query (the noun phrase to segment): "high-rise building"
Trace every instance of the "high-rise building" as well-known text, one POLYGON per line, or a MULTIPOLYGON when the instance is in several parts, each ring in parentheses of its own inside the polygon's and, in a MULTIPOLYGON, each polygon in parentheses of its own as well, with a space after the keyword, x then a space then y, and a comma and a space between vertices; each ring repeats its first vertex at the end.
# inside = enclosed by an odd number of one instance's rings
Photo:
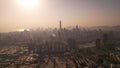
POLYGON ((61 31, 62 28, 62 24, 61 19, 59 23, 60 29, 61 31))

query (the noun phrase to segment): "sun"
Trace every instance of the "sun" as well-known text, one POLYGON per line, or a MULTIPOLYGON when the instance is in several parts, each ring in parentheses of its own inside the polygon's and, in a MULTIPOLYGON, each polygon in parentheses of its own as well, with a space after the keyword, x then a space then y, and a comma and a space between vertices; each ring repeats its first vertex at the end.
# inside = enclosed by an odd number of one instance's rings
POLYGON ((22 5, 23 7, 28 8, 33 8, 37 5, 38 1, 39 0, 18 0, 18 3, 22 5))

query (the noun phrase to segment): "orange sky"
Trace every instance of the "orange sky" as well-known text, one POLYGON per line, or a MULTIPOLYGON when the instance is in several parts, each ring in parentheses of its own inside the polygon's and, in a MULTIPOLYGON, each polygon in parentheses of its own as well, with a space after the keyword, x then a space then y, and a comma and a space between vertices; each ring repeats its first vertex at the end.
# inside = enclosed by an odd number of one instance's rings
POLYGON ((40 28, 54 27, 58 27, 58 23, 60 19, 62 20, 63 24, 64 27, 71 26, 79 25, 80 26, 94 26, 111 25, 109 26, 116 25, 120 25, 120 6, 120 1, 118 0, 103 0, 99 1, 91 0, 71 0, 38 0, 37 4, 33 7, 32 8, 30 7, 28 8, 17 2, 17 0, 0 0, 0 32, 4 32, 9 31, 16 29, 20 29, 27 28, 25 29, 31 28, 35 28, 42 27, 40 28))

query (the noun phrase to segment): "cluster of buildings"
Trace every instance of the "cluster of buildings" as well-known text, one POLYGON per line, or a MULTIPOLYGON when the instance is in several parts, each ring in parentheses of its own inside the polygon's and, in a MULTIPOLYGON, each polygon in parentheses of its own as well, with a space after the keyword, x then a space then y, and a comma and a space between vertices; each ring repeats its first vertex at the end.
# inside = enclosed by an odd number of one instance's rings
POLYGON ((61 52, 70 51, 70 50, 75 48, 78 45, 82 43, 87 43, 96 42, 96 44, 99 48, 99 44, 100 45, 104 43, 105 46, 105 42, 111 42, 108 40, 119 40, 120 36, 120 31, 112 30, 93 29, 91 28, 92 29, 79 28, 78 24, 75 28, 70 29, 64 28, 62 27, 62 23, 60 20, 59 25, 59 29, 48 29, 44 30, 40 29, 27 31, 27 30, 22 31, 24 32, 16 32, 18 31, 14 32, 4 33, 0 33, 0 43, 1 45, 18 44, 25 44, 29 46, 29 51, 47 52, 61 52))
MULTIPOLYGON (((120 62, 118 54, 119 54, 119 51, 113 50, 109 48, 115 48, 114 44, 116 44, 115 42, 120 40, 120 31, 118 30, 109 30, 86 28, 81 28, 78 26, 75 27, 71 29, 65 28, 62 27, 62 23, 60 20, 59 25, 59 29, 48 29, 42 30, 44 29, 30 30, 31 31, 26 30, 19 32, 15 31, 15 32, 4 33, 0 33, 0 46, 6 46, 7 49, 3 49, 3 51, 0 51, 0 60, 2 60, 5 58, 4 62, 0 62, 0 66, 19 66, 17 67, 25 66, 29 66, 33 64, 40 67, 40 65, 45 63, 49 63, 51 60, 54 68, 56 67, 56 63, 63 62, 66 68, 70 66, 72 63, 73 67, 79 68, 86 67, 91 68, 101 67, 106 67, 110 66, 109 64, 113 62, 120 62), (60 59, 61 57, 66 60, 62 61, 60 59), (7 52, 14 52, 11 54, 7 54, 7 52), (88 45, 85 43, 93 43, 90 45, 88 45), (46 55, 49 60, 44 60, 46 59, 46 55), (85 46, 87 45, 87 47, 82 48, 83 47, 81 46, 85 46), (11 44, 14 47, 11 47, 10 48, 11 44), (94 46, 92 48, 92 45, 96 45, 94 46), (5 53, 4 55, 1 53, 5 53), (42 63, 40 64, 40 62, 44 62, 42 63), (69 63, 70 63, 71 64, 66 64, 69 63), (10 47, 9 49, 8 46, 10 47), (57 60, 59 59, 60 61, 57 60), (78 47, 82 47, 80 48, 78 47), (68 61, 69 59, 69 62, 68 61)), ((118 46, 117 49, 119 49, 118 46)))

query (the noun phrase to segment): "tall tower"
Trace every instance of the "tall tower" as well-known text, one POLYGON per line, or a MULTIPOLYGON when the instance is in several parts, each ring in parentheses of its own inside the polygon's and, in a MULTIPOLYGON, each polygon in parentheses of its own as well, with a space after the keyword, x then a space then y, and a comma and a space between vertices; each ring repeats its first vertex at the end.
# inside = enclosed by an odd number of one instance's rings
POLYGON ((61 37, 62 27, 62 23, 60 19, 59 24, 59 39, 61 42, 61 37))
POLYGON ((59 25, 60 27, 60 32, 62 28, 62 23, 60 19, 59 25))
POLYGON ((58 47, 57 46, 59 53, 61 50, 61 43, 62 37, 61 33, 62 29, 62 23, 60 19, 59 24, 59 26, 58 37, 59 44, 58 47))

